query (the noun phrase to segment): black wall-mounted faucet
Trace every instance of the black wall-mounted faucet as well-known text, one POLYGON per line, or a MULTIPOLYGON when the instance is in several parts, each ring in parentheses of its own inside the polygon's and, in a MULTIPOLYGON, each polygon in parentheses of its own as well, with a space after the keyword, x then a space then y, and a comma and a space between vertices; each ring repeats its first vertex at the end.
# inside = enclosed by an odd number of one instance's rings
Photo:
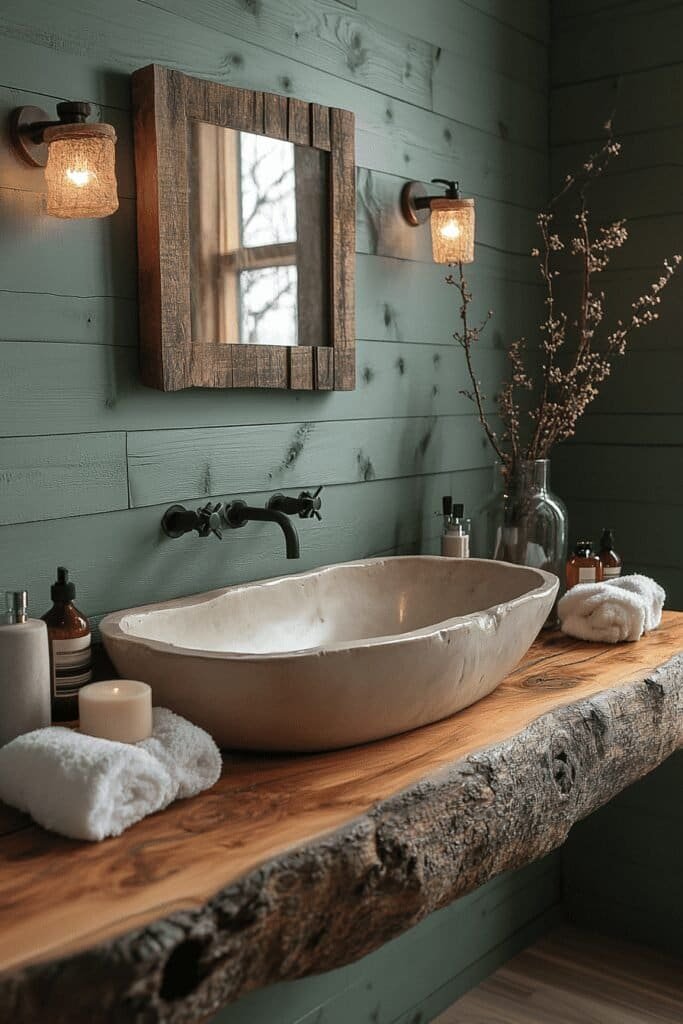
POLYGON ((161 524, 162 529, 167 536, 174 539, 194 530, 202 538, 212 534, 222 539, 221 528, 222 524, 221 513, 223 506, 220 502, 213 505, 209 502, 204 506, 196 510, 186 509, 182 504, 175 504, 169 507, 164 514, 161 524))
POLYGON ((300 557, 299 536, 288 516, 297 515, 302 519, 314 517, 321 520, 321 485, 314 492, 302 491, 296 498, 278 494, 272 496, 264 507, 253 507, 240 499, 225 505, 220 502, 214 504, 210 502, 194 511, 180 504, 171 505, 163 515, 161 525, 164 532, 169 538, 177 538, 194 530, 201 538, 212 534, 222 539, 221 527, 226 526, 232 529, 242 528, 250 521, 273 522, 280 526, 285 537, 287 559, 296 559, 300 557))
POLYGON ((290 515, 298 514, 300 518, 310 518, 314 516, 319 520, 322 518, 320 512, 322 502, 319 496, 322 489, 322 484, 312 494, 308 491, 302 491, 296 498, 277 493, 268 500, 266 507, 290 515))
POLYGON ((287 515, 282 511, 269 507, 262 508, 250 506, 242 500, 237 500, 228 504, 223 511, 223 520, 226 525, 234 529, 243 527, 250 521, 274 522, 280 526, 285 537, 286 547, 286 558, 291 559, 296 559, 300 557, 299 537, 296 530, 287 515))

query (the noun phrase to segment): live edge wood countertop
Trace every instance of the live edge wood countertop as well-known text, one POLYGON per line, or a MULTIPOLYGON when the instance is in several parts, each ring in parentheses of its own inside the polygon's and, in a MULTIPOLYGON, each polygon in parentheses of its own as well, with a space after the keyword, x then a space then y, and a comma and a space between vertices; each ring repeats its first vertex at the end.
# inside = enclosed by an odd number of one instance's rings
POLYGON ((660 629, 637 643, 614 646, 576 642, 556 633, 541 636, 515 671, 492 695, 445 721, 391 739, 343 751, 308 756, 226 756, 222 778, 211 791, 144 820, 119 837, 96 844, 69 841, 46 832, 4 807, 0 820, 0 1018, 22 1022, 195 1022, 255 987, 340 966, 368 952, 503 870, 516 868, 560 846, 572 825, 655 767, 683 743, 683 613, 667 613, 660 629))

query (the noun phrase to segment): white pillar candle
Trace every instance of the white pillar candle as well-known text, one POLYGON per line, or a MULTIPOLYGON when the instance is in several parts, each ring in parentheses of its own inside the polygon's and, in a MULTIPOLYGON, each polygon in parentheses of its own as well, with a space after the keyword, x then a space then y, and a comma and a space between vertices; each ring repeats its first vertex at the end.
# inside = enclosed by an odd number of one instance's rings
POLYGON ((97 737, 129 743, 134 743, 149 737, 152 732, 152 712, 151 687, 145 683, 132 680, 110 680, 85 685, 79 691, 79 706, 80 728, 83 733, 97 737))

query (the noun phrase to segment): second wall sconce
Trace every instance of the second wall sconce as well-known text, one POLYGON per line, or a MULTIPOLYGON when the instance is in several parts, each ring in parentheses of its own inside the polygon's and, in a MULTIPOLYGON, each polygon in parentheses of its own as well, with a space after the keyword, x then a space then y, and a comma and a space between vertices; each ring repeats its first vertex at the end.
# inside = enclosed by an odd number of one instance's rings
POLYGON ((69 219, 107 217, 118 209, 117 185, 115 171, 115 151, 116 135, 113 126, 103 123, 86 123, 91 111, 90 104, 81 102, 62 102, 57 104, 58 120, 49 120, 47 113, 40 108, 29 106, 19 107, 12 112, 10 124, 11 139, 16 152, 25 162, 35 167, 44 167, 47 187, 47 213, 52 216, 69 219))
POLYGON ((430 219, 433 260, 438 263, 469 263, 474 261, 475 212, 474 198, 460 198, 458 182, 443 179, 432 179, 432 184, 442 184, 446 186, 445 195, 428 195, 424 186, 415 180, 405 184, 401 193, 401 210, 408 224, 416 227, 430 219))

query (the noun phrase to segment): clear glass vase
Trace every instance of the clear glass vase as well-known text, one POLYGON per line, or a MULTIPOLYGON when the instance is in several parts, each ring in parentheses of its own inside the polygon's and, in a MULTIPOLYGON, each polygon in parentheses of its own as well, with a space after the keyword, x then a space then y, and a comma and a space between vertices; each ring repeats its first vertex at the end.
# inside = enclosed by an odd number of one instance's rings
MULTIPOLYGON (((494 467, 494 485, 490 498, 478 512, 473 545, 476 555, 544 569, 556 574, 560 580, 560 594, 564 589, 565 568, 567 556, 567 511, 565 505, 550 489, 550 460, 535 460, 520 462, 508 488, 504 488, 499 464, 494 467)), ((554 609, 546 625, 554 625, 557 617, 554 609)))

